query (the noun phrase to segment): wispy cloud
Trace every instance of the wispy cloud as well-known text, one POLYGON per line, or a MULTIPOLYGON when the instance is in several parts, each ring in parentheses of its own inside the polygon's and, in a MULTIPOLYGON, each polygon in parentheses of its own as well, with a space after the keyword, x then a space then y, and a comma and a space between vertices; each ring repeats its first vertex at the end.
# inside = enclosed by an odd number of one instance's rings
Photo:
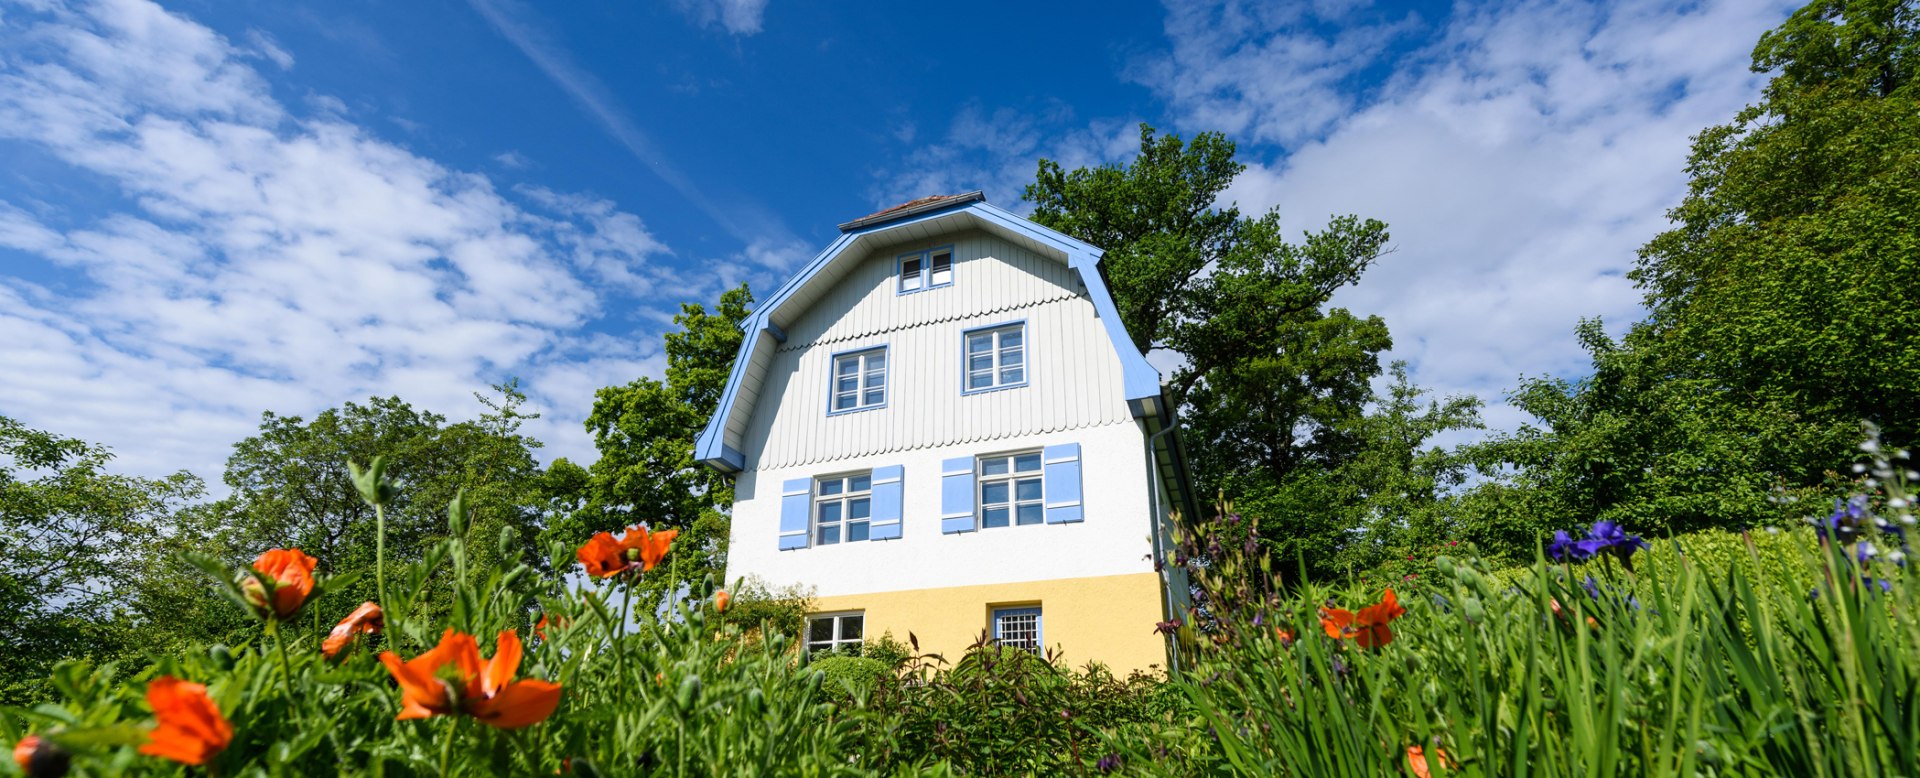
POLYGON ((691 21, 701 26, 721 28, 730 34, 738 36, 751 36, 761 32, 767 0, 674 0, 674 6, 691 21))
POLYGON ((0 141, 33 165, 65 171, 56 184, 27 193, 0 187, 0 266, 27 272, 0 274, 0 410, 31 424, 114 445, 135 472, 161 472, 183 467, 213 476, 231 443, 252 431, 262 410, 301 414, 376 394, 396 394, 427 408, 463 417, 476 412, 469 393, 510 376, 520 376, 546 416, 532 433, 555 444, 552 453, 591 460, 592 448, 579 426, 596 388, 660 371, 652 336, 608 338, 587 331, 608 316, 622 328, 658 332, 644 296, 674 274, 652 261, 667 251, 638 218, 603 199, 538 190, 502 192, 482 175, 452 169, 380 138, 332 110, 302 112, 277 101, 248 60, 253 51, 143 0, 109 0, 82 7, 10 12, 0 35, 0 141), (103 182, 124 197, 107 199, 69 188, 103 182))
POLYGON ((600 80, 576 64, 564 48, 528 8, 514 0, 469 0, 471 6, 591 116, 605 131, 662 180, 743 245, 766 239, 787 240, 792 234, 770 212, 741 198, 731 197, 723 207, 672 162, 671 158, 632 120, 600 80))

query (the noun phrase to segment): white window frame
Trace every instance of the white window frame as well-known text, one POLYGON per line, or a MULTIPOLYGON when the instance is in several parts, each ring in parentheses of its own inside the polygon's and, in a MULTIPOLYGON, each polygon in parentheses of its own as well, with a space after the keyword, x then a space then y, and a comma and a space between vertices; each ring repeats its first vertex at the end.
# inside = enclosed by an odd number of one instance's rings
POLYGON ((1032 370, 1031 344, 1026 321, 1021 320, 966 330, 963 334, 961 375, 963 395, 995 391, 1026 386, 1030 383, 1032 370), (976 338, 986 338, 988 346, 985 351, 975 352, 976 338), (1017 342, 1010 346, 1005 343, 1008 334, 1017 334, 1017 342), (988 383, 976 385, 974 378, 978 375, 987 378, 988 383), (976 365, 975 360, 983 356, 987 361, 984 369, 976 365), (1007 375, 1010 370, 1018 370, 1018 378, 1010 380, 1007 375))
POLYGON ((813 498, 810 506, 809 537, 813 546, 820 546, 867 541, 869 537, 852 538, 855 522, 861 527, 863 534, 870 534, 873 498, 871 470, 819 477, 814 478, 813 498), (837 509, 838 518, 831 522, 823 521, 822 516, 829 507, 837 509), (864 502, 867 514, 859 517, 852 516, 856 507, 864 502), (826 540, 824 532, 830 526, 835 530, 833 541, 826 540), (867 487, 863 490, 854 490, 855 483, 864 480, 867 487), (829 486, 837 489, 829 494, 829 486))
POLYGON ((879 409, 888 406, 888 373, 891 363, 889 346, 881 345, 834 353, 831 357, 829 367, 828 415, 834 415, 879 409), (848 394, 842 387, 842 365, 851 363, 856 367, 850 377, 856 382, 851 394, 853 405, 841 408, 840 397, 848 394), (871 398, 876 391, 878 395, 877 401, 871 398), (878 367, 874 366, 874 359, 878 357, 878 367))
MULTIPOLYGON (((998 606, 993 608, 990 615, 989 627, 994 638, 1000 646, 1026 650, 1039 655, 1045 646, 1043 610, 1038 603, 1026 605, 1008 606, 998 606), (1030 616, 1032 620, 1031 626, 1032 636, 1026 639, 1011 639, 1004 637, 1003 624, 1030 616)), ((1024 624, 1019 624, 1023 632, 1024 624)))
POLYGON ((1045 523, 1045 469, 1042 449, 1034 449, 983 455, 975 457, 976 529, 983 529, 1037 525, 1045 523), (990 501, 988 493, 997 487, 1004 489, 1005 500, 990 501), (995 509, 1004 510, 1002 524, 989 524, 995 509), (994 463, 1005 461, 1005 472, 989 472, 994 463), (1023 493, 1022 487, 1030 484, 1036 488, 1023 493), (1032 469, 1022 469, 1029 462, 1032 469), (1032 519, 1023 522, 1023 516, 1032 519))
POLYGON ((896 258, 896 295, 904 295, 948 287, 953 284, 954 247, 949 245, 901 255, 896 258), (943 257, 946 261, 943 268, 937 260, 943 257))
POLYGON ((809 614, 807 618, 805 638, 805 650, 810 654, 817 652, 835 653, 845 646, 851 645, 858 646, 864 644, 864 611, 842 611, 825 613, 809 614), (830 619, 833 625, 831 637, 826 640, 814 640, 814 627, 815 623, 830 619), (846 637, 846 623, 849 618, 858 620, 860 636, 846 637))

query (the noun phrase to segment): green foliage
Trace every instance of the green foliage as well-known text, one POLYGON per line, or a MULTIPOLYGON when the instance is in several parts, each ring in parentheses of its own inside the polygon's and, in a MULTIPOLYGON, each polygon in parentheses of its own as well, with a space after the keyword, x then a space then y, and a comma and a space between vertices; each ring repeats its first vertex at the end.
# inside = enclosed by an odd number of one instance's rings
POLYGON ((1351 283, 1383 252, 1388 236, 1384 223, 1347 216, 1335 218, 1324 232, 1306 234, 1303 244, 1285 242, 1277 211, 1257 217, 1244 217, 1236 207, 1216 208, 1214 203, 1245 166, 1234 160, 1235 145, 1219 133, 1199 133, 1189 145, 1174 135, 1160 135, 1143 123, 1140 153, 1129 165, 1064 170, 1052 160, 1042 160, 1025 197, 1036 204, 1031 219, 1104 249, 1102 265, 1127 330, 1140 350, 1169 349, 1184 357, 1187 365, 1175 373, 1169 391, 1176 406, 1185 406, 1187 393, 1215 369, 1239 365, 1256 358, 1277 358, 1287 343, 1309 336, 1297 330, 1323 319, 1320 309, 1334 290, 1351 283))
MULTIPOLYGON (((586 469, 562 459, 552 466, 554 485, 568 488, 565 513, 548 526, 542 537, 574 545, 601 531, 618 532, 633 525, 679 529, 687 555, 674 582, 683 584, 724 568, 733 487, 730 479, 694 460, 695 439, 716 409, 743 336, 740 326, 750 312, 752 294, 744 285, 724 292, 711 313, 700 304, 685 304, 674 320, 681 330, 665 335, 666 368, 665 381, 642 377, 628 384, 598 389, 586 426, 593 435, 599 458, 586 469)), ((656 597, 666 589, 655 587, 656 597)))
POLYGON ((950 667, 935 669, 940 660, 926 656, 911 658, 888 682, 875 685, 863 704, 862 752, 873 757, 872 765, 882 773, 927 760, 939 760, 968 775, 1085 774, 1106 752, 1097 747, 1102 737, 1144 738, 1181 717, 1186 709, 1174 696, 1164 693, 1160 679, 1140 673, 1121 680, 1096 663, 1077 671, 1059 664, 1055 658, 995 644, 983 637, 950 667))
POLYGON ((829 655, 812 662, 812 667, 824 675, 823 688, 828 695, 842 701, 848 701, 864 697, 873 691, 883 679, 890 678, 893 669, 883 661, 862 656, 829 655))
POLYGON ((813 610, 811 588, 796 584, 778 588, 772 587, 756 576, 744 578, 729 589, 730 603, 722 617, 728 623, 736 625, 749 632, 764 629, 780 634, 797 635, 804 629, 806 615, 813 610))
POLYGON ((1860 499, 1859 543, 1875 545, 1879 562, 1857 562, 1862 546, 1820 540, 1810 531, 1702 534, 1653 544, 1629 571, 1609 558, 1571 565, 1550 564, 1537 551, 1532 566, 1495 572, 1470 553, 1433 557, 1418 577, 1392 583, 1406 614, 1389 622, 1390 637, 1371 647, 1330 636, 1321 623, 1329 607, 1357 610, 1384 598, 1380 584, 1308 585, 1283 594, 1260 551, 1244 552, 1238 525, 1212 525, 1184 543, 1186 554, 1209 553, 1205 566, 1190 567, 1199 607, 1179 630, 1186 692, 1199 716, 1166 739, 1190 744, 1173 760, 1153 749, 1158 742, 1117 737, 1107 740, 1142 774, 1381 775, 1408 769, 1410 747, 1419 747, 1431 774, 1506 775, 1550 774, 1879 776, 1908 774, 1920 747, 1920 569, 1894 561, 1912 524, 1911 493, 1901 467, 1884 459, 1870 463, 1876 481, 1860 499))
POLYGON ((182 503, 202 495, 203 483, 185 471, 159 480, 117 475, 106 470, 113 456, 106 448, 32 428, 0 415, 0 704, 21 704, 46 695, 45 677, 56 660, 72 657, 111 658, 137 646, 122 627, 136 615, 126 605, 140 590, 130 572, 156 565, 151 548, 171 542, 167 531, 182 503))

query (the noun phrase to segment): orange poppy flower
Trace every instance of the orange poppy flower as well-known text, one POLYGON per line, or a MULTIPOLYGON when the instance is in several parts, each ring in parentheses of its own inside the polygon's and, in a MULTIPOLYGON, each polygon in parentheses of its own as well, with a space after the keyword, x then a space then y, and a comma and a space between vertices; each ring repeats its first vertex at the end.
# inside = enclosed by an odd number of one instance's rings
MULTIPOLYGON (((1431 778, 1430 766, 1425 756, 1423 746, 1413 745, 1407 748, 1407 757, 1410 771, 1417 778, 1431 778)), ((1457 764, 1450 758, 1444 750, 1436 747, 1434 753, 1435 761, 1448 770, 1457 768, 1457 764)))
POLYGON ((1275 633, 1276 639, 1285 647, 1289 647, 1297 640, 1296 635, 1292 630, 1278 627, 1275 627, 1275 633))
POLYGON ((311 593, 315 583, 312 573, 317 563, 316 559, 297 549, 271 549, 258 557, 251 567, 273 582, 271 593, 265 590, 258 579, 249 573, 241 579, 241 586, 247 600, 262 618, 270 615, 285 620, 296 614, 311 593))
POLYGON ((1398 603, 1396 594, 1390 588, 1385 591, 1382 602, 1361 609, 1358 614, 1340 609, 1321 609, 1321 621, 1326 634, 1337 639, 1352 637, 1363 649, 1388 645, 1394 639, 1388 624, 1406 612, 1398 603))
POLYGON ((576 556, 590 576, 598 578, 605 578, 622 572, 630 566, 625 553, 626 549, 609 532, 601 532, 595 534, 584 544, 577 549, 576 556))
POLYGON ((333 658, 349 644, 360 633, 379 633, 384 625, 383 612, 378 604, 371 602, 365 602, 335 626, 322 643, 323 654, 329 659, 333 658))
POLYGON ((714 603, 716 612, 724 612, 730 603, 730 594, 724 590, 716 591, 714 598, 714 603))
POLYGON ((679 532, 674 528, 651 533, 646 527, 635 527, 630 529, 621 542, 624 547, 638 550, 644 571, 652 571, 664 558, 670 549, 671 544, 679 532))
POLYGON ((158 725, 149 735, 149 742, 140 746, 139 752, 191 765, 203 765, 225 749, 232 740, 233 730, 208 695, 204 685, 192 683, 168 676, 160 676, 148 685, 146 696, 156 715, 158 725))
POLYGON ((663 560, 679 531, 671 529, 651 533, 645 526, 630 527, 618 540, 607 532, 596 533, 576 551, 576 556, 590 576, 604 578, 628 571, 637 566, 642 572, 651 570, 663 560))
POLYGON ((483 663, 473 636, 447 629, 436 647, 405 662, 389 650, 380 657, 402 689, 402 709, 395 719, 404 720, 443 715, 466 714, 496 728, 520 728, 544 721, 556 709, 563 687, 540 679, 511 680, 521 661, 522 646, 516 632, 508 629, 499 633, 493 658, 483 663))

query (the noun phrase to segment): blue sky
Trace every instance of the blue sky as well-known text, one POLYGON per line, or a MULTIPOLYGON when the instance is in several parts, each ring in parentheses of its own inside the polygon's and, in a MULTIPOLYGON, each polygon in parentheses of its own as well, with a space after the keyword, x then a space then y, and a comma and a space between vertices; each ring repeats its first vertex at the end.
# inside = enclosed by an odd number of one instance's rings
POLYGON ((1125 162, 1141 121, 1184 134, 1219 129, 1237 141, 1249 169, 1226 196, 1250 212, 1277 207, 1294 230, 1316 229, 1336 212, 1378 217, 1392 225, 1395 251, 1335 302, 1386 319, 1421 385, 1486 398, 1490 424, 1508 429, 1524 419, 1501 400, 1521 375, 1578 373, 1584 362, 1571 331, 1580 316, 1604 316, 1614 331, 1641 314, 1624 272, 1683 192, 1687 138, 1755 99, 1762 79, 1746 69, 1753 42, 1793 9, 1776 0, 1662 2, 1308 3, 892 4, 722 0, 534 4, 508 0, 287 3, 10 0, 0 12, 0 415, 115 447, 126 469, 153 474, 185 468, 215 480, 231 443, 255 430, 261 411, 300 414, 390 393, 461 419, 479 412, 471 392, 517 375, 545 417, 530 430, 556 455, 592 459, 582 423, 595 388, 660 373, 659 335, 681 301, 707 301, 740 280, 765 293, 835 236, 834 224, 911 197, 976 188, 1013 209, 1039 157, 1081 165, 1125 162))

